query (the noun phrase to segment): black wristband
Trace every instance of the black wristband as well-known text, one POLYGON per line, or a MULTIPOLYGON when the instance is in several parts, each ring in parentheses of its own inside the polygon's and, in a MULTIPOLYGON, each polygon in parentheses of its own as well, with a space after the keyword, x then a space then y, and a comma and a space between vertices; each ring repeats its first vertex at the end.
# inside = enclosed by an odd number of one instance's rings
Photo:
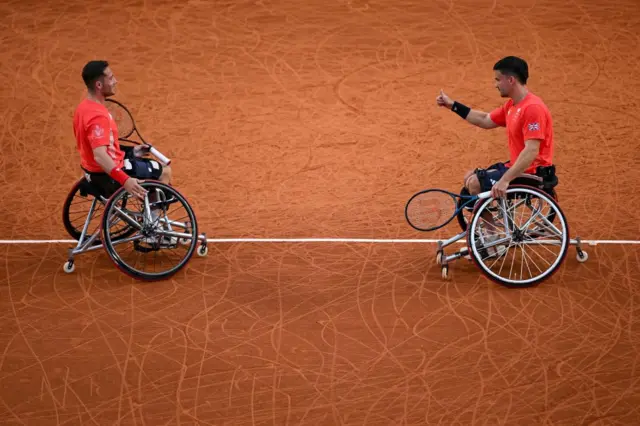
POLYGON ((451 111, 455 113, 461 117, 466 120, 467 117, 471 110, 470 108, 460 103, 454 101, 451 111))

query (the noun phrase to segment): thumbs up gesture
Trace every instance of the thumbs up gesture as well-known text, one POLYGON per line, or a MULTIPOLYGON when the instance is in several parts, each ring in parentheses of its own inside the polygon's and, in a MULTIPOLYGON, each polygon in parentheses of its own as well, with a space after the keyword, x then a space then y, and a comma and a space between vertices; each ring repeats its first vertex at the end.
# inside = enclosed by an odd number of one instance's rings
POLYGON ((443 107, 447 107, 445 108, 451 109, 453 105, 453 101, 444 93, 442 89, 441 89, 439 94, 436 99, 437 105, 443 107))

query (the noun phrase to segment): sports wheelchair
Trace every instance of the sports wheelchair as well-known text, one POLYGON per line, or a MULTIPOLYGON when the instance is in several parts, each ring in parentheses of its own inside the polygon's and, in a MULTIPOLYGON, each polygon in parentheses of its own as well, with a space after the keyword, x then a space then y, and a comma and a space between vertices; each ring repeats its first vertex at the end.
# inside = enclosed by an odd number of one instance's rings
POLYGON ((569 245, 575 245, 578 262, 587 262, 588 254, 582 248, 580 237, 570 240, 567 220, 559 205, 555 188, 558 183, 554 166, 537 168, 536 174, 524 174, 513 180, 507 190, 506 198, 492 199, 489 190, 473 197, 464 190, 457 194, 437 189, 430 189, 418 192, 411 197, 405 207, 405 217, 412 227, 420 231, 432 231, 443 227, 456 218, 461 231, 452 238, 437 241, 436 261, 441 267, 441 277, 448 280, 450 263, 461 258, 471 258, 479 269, 491 280, 507 287, 525 287, 535 285, 549 278, 559 267, 565 259, 569 245), (466 238, 466 245, 453 253, 446 255, 444 249, 466 238), (441 220, 442 214, 449 215, 447 220, 441 220), (426 221, 419 216, 427 216, 426 221))
POLYGON ((194 211, 184 196, 171 186, 158 181, 146 180, 140 184, 147 192, 143 201, 137 198, 118 185, 116 190, 92 182, 88 173, 73 185, 64 203, 62 217, 64 226, 68 234, 77 241, 76 246, 69 249, 68 259, 63 268, 67 274, 75 271, 75 257, 80 254, 99 249, 104 248, 112 260, 122 271, 139 280, 152 281, 165 279, 173 275, 185 266, 196 249, 199 256, 206 256, 208 252, 206 234, 198 234, 198 226, 194 211), (99 222, 98 226, 91 228, 91 222, 99 222))

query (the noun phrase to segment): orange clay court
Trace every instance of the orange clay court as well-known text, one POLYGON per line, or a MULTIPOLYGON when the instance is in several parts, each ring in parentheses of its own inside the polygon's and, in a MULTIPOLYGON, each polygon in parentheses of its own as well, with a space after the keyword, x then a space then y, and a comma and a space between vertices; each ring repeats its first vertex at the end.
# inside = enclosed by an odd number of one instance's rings
POLYGON ((0 260, 0 424, 15 425, 640 425, 640 246, 631 243, 640 235, 638 199, 640 104, 640 13, 634 0, 520 1, 217 1, 44 2, 8 0, 1 5, 0 158, 0 260), (482 131, 434 104, 440 89, 470 106, 487 111, 503 102, 493 85, 492 65, 503 55, 522 55, 530 64, 529 88, 545 100, 555 119, 558 195, 574 238, 629 241, 585 247, 590 261, 578 264, 572 247, 557 274, 537 287, 510 290, 487 279, 472 262, 455 261, 449 281, 442 281, 433 243, 245 242, 249 238, 314 238, 419 239, 449 237, 458 231, 453 223, 441 233, 419 233, 406 224, 403 208, 411 194, 432 186, 458 192, 464 171, 505 159, 507 152, 505 130, 482 131), (73 275, 62 272, 69 244, 60 217, 65 196, 81 174, 72 131, 72 113, 86 92, 79 73, 88 59, 108 59, 119 81, 117 98, 131 108, 143 135, 173 159, 174 185, 189 199, 208 238, 237 240, 210 243, 208 258, 196 257, 171 280, 144 284, 121 273, 102 249, 78 257, 73 275), (45 240, 21 245, 15 240, 45 240))

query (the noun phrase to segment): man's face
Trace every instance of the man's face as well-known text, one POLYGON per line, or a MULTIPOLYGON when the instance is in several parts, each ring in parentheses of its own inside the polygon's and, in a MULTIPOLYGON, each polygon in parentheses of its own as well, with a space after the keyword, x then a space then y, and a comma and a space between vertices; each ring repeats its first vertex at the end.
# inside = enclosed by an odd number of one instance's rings
POLYGON ((495 71, 495 86, 500 93, 501 97, 508 97, 510 94, 515 83, 515 78, 512 76, 504 75, 499 71, 495 71))
POLYGON ((104 76, 95 84, 98 90, 105 98, 111 96, 115 95, 117 81, 110 67, 107 67, 104 71, 104 76))

